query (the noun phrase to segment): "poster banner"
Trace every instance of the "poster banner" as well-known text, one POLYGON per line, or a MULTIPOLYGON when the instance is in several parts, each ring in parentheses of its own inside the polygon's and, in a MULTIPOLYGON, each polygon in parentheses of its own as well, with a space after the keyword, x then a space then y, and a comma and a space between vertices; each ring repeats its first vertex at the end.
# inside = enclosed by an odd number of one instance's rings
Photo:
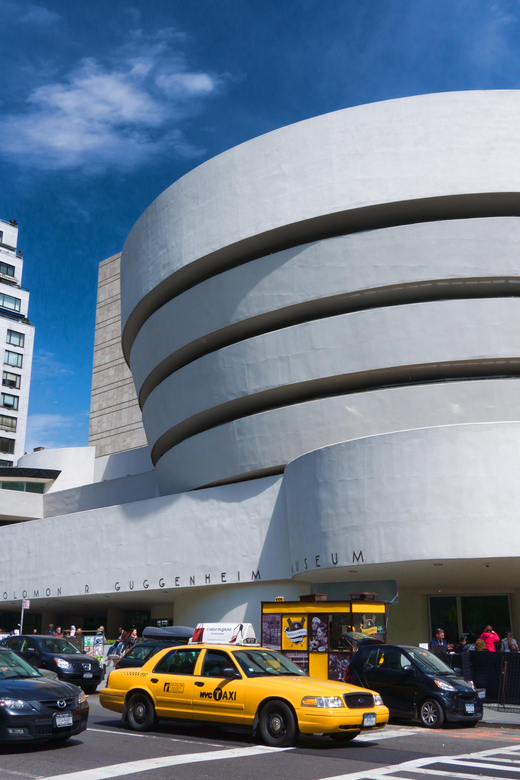
POLYGON ((349 652, 336 653, 329 653, 329 679, 332 680, 344 682, 345 674, 347 670, 353 654, 349 652))
POLYGON ((309 661, 308 654, 303 652, 286 652, 285 655, 288 659, 298 666, 305 674, 309 675, 309 661))
POLYGON ((282 650, 307 650, 307 624, 306 626, 307 617, 300 615, 295 615, 291 616, 283 616, 283 623, 282 646, 282 650))
POLYGON ((92 654, 99 660, 103 661, 104 649, 104 638, 105 640, 104 634, 97 634, 93 637, 92 650, 92 654))
POLYGON ((252 624, 248 623, 199 623, 194 632, 191 642, 196 643, 202 642, 226 644, 259 644, 256 638, 252 624))
POLYGON ((267 648, 280 651, 282 648, 282 637, 281 614, 263 614, 262 619, 262 645, 267 648))
POLYGON ((85 636, 84 634, 83 639, 83 652, 88 655, 93 655, 93 653, 94 636, 85 636))
POLYGON ((328 624, 327 615, 321 614, 319 615, 314 615, 309 618, 309 651, 314 652, 327 652, 328 648, 328 624))

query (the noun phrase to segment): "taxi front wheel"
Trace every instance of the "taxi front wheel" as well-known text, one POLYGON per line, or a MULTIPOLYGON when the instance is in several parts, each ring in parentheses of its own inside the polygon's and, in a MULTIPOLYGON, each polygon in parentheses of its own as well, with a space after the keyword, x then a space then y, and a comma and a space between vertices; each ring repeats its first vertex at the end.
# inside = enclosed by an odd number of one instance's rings
POLYGON ((154 706, 151 700, 145 694, 135 694, 131 696, 128 706, 127 715, 128 722, 131 728, 136 731, 147 731, 155 725, 156 721, 156 716, 154 706))
POLYGON ((298 733, 296 719, 290 707, 282 701, 275 700, 267 703, 262 709, 259 718, 259 729, 261 737, 264 743, 270 746, 277 747, 285 747, 291 745, 294 741, 298 733))

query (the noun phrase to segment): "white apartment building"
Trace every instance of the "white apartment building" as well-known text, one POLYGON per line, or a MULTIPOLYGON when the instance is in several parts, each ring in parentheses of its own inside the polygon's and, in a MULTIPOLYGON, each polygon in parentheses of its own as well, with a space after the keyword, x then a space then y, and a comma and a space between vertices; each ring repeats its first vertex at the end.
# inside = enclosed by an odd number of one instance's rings
POLYGON ((22 287, 23 253, 17 249, 18 233, 18 226, 15 220, 8 221, 0 220, 0 346, 2 358, 2 381, 0 391, 0 468, 12 467, 24 453, 32 362, 34 335, 34 327, 28 319, 29 292, 22 287))

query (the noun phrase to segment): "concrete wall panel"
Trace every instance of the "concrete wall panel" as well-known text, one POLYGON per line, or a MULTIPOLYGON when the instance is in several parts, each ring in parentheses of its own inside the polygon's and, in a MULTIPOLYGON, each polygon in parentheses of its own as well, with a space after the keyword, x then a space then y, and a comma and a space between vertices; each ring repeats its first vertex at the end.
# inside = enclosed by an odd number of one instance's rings
POLYGON ((320 555, 320 568, 331 567, 329 550, 350 549, 363 552, 363 564, 395 563, 407 561, 421 561, 507 558, 520 550, 520 530, 517 520, 520 497, 520 483, 517 477, 520 467, 520 423, 508 422, 426 428, 376 436, 335 445, 304 455, 287 466, 284 479, 289 527, 291 562, 307 558, 309 569, 316 569, 316 555, 320 555))
MULTIPOLYGON (((260 328, 283 327, 291 317, 325 316, 338 306, 359 307, 372 305, 379 290, 390 287, 396 301, 404 303, 411 297, 429 293, 425 283, 452 280, 475 281, 474 296, 478 296, 477 285, 482 288, 487 280, 506 277, 510 283, 503 286, 514 294, 520 287, 520 218, 495 218, 433 222, 403 226, 337 237, 289 249, 257 259, 206 280, 165 304, 145 322, 134 343, 129 360, 138 392, 152 372, 163 363, 162 374, 170 372, 202 350, 220 346, 224 340, 238 341, 260 328), (293 308, 300 306, 301 313, 296 315, 293 308), (359 294, 370 290, 366 298, 359 294)), ((430 295, 440 298, 448 293, 447 285, 435 284, 430 295)), ((163 377, 159 375, 147 390, 147 394, 163 377)), ((461 283, 458 288, 460 297, 466 294, 461 283)), ((495 284, 496 295, 501 285, 495 284)))
POLYGON ((156 472, 162 494, 182 492, 221 481, 247 477, 259 470, 282 470, 286 464, 307 452, 335 443, 390 432, 417 428, 479 422, 520 421, 519 379, 496 379, 426 384, 324 398, 268 411, 218 426, 185 440, 165 454, 157 463, 156 472))
POLYGON ((479 196, 479 209, 494 214, 493 194, 500 196, 502 213, 518 213, 518 182, 520 178, 520 139, 514 130, 520 122, 520 94, 516 91, 485 91, 420 96, 351 108, 310 119, 249 141, 207 162, 177 181, 154 201, 132 229, 123 249, 122 280, 122 318, 126 355, 142 323, 183 284, 189 285, 220 268, 281 248, 276 242, 296 244, 317 239, 322 219, 337 216, 333 226, 337 233, 367 228, 367 224, 356 219, 357 210, 381 206, 380 221, 393 210, 407 222, 415 222, 413 202, 425 201, 432 218, 436 211, 431 199, 460 196, 466 199, 459 208, 471 211, 471 196, 479 196))
MULTIPOLYGON (((168 378, 151 393, 143 409, 143 418, 155 461, 172 446, 188 436, 229 420, 231 413, 236 417, 301 400, 299 394, 307 392, 308 396, 340 393, 346 377, 367 374, 366 382, 373 386, 388 380, 382 372, 390 369, 458 361, 469 362, 516 359, 520 354, 520 302, 514 298, 501 299, 445 301, 369 310, 306 323, 247 340, 210 354, 186 366, 168 378), (167 433, 169 437, 157 444, 158 440, 167 433)), ((471 366, 472 375, 479 370, 471 366)), ((497 371, 503 373, 503 365, 497 371)))

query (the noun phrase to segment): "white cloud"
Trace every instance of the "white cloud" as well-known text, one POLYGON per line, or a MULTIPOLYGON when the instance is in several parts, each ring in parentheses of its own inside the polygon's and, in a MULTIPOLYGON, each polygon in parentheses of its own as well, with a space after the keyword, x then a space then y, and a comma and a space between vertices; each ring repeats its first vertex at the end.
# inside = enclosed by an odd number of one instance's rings
POLYGON ((138 167, 152 156, 172 151, 182 156, 197 156, 203 153, 186 139, 178 125, 187 114, 199 108, 201 100, 215 93, 221 85, 221 79, 207 73, 191 71, 181 53, 170 51, 173 44, 178 45, 179 33, 164 30, 150 39, 137 32, 107 63, 94 58, 84 59, 60 80, 36 87, 27 95, 25 112, 5 115, 0 121, 0 153, 21 165, 41 169, 60 169, 81 168, 87 172, 99 172, 108 168, 131 169, 138 167))
POLYGON ((53 379, 61 377, 74 375, 74 371, 57 360, 52 352, 41 351, 33 355, 33 361, 32 368, 34 377, 40 380, 53 379))
POLYGON ((50 25, 55 24, 61 21, 61 16, 57 13, 48 9, 44 6, 30 3, 25 6, 25 10, 20 19, 21 22, 41 25, 50 25))
POLYGON ((26 451, 31 452, 36 447, 45 447, 45 449, 52 449, 64 447, 86 446, 88 438, 88 413, 84 412, 76 415, 48 414, 35 414, 27 416, 26 451))

